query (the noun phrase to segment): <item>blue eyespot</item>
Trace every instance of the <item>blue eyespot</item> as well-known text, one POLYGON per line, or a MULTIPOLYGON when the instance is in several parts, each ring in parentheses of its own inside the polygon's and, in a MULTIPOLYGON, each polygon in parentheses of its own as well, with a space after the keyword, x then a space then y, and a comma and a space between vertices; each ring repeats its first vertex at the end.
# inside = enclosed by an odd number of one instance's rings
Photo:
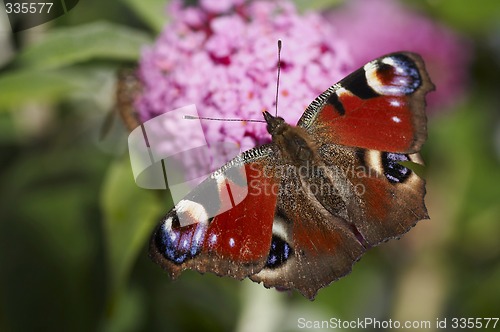
POLYGON ((180 226, 177 215, 175 215, 166 219, 162 225, 157 231, 155 241, 159 251, 160 251, 165 258, 177 264, 181 264, 194 257, 201 252, 202 246, 206 235, 207 225, 203 223, 194 224, 183 227, 180 226))
POLYGON ((270 268, 273 269, 278 267, 285 263, 290 257, 293 253, 293 250, 287 242, 277 236, 273 236, 272 238, 270 251, 268 257, 266 264, 266 268, 270 268))
POLYGON ((410 176, 412 171, 408 168, 398 163, 404 161, 408 161, 410 160, 408 156, 404 154, 391 153, 383 152, 382 155, 382 163, 384 171, 384 174, 388 180, 392 183, 402 183, 410 176))
POLYGON ((403 54, 396 54, 392 55, 392 59, 396 62, 398 68, 402 70, 407 78, 406 85, 400 87, 403 89, 404 94, 410 94, 414 92, 421 84, 421 78, 417 67, 414 61, 410 59, 410 58, 403 54))

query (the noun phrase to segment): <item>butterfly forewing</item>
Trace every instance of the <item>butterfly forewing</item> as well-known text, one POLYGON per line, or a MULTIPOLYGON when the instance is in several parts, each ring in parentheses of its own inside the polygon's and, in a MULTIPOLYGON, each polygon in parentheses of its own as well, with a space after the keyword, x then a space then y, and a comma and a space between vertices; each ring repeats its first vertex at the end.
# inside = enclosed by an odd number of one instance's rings
POLYGON ((434 88, 425 70, 424 64, 420 56, 412 53, 395 53, 380 58, 370 62, 327 90, 311 103, 298 123, 298 126, 304 127, 313 138, 318 138, 323 143, 343 145, 390 152, 407 153, 417 152, 421 147, 427 136, 425 109, 425 94, 434 88))
POLYGON ((195 269, 201 272, 210 272, 220 275, 230 275, 240 279, 257 272, 263 267, 267 258, 271 242, 273 217, 276 204, 277 192, 273 174, 273 150, 268 147, 261 147, 248 151, 235 159, 213 174, 192 191, 167 214, 154 233, 150 245, 150 256, 175 278, 185 269, 195 269), (235 170, 246 177, 245 181, 235 180, 235 170), (190 219, 194 219, 188 225, 182 226, 181 219, 190 219), (244 197, 235 197, 242 192, 246 193, 244 197), (229 210, 226 204, 234 204, 229 210), (246 186, 245 190, 239 189, 241 185, 246 186))

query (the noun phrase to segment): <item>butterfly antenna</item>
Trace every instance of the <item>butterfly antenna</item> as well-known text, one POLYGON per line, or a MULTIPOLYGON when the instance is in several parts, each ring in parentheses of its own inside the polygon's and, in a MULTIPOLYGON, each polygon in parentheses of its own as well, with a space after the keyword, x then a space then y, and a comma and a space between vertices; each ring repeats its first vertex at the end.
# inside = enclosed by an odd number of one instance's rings
POLYGON ((280 57, 282 45, 282 41, 280 40, 278 40, 278 55, 277 74, 277 82, 276 89, 275 108, 275 116, 277 116, 278 110, 278 106, 279 88, 280 78, 281 62, 280 57))
MULTIPOLYGON (((200 117, 198 116, 185 115, 183 119, 196 119, 200 120, 221 121, 232 121, 237 122, 235 121, 248 122, 258 122, 263 123, 267 122, 263 120, 245 119, 223 118, 200 117)), ((280 78, 281 64, 281 55, 282 41, 278 39, 278 53, 277 76, 276 94, 275 103, 275 116, 277 116, 278 110, 279 87, 280 78)))
POLYGON ((220 118, 202 117, 187 115, 186 115, 185 114, 184 119, 195 119, 202 120, 221 121, 232 121, 237 122, 235 121, 244 122, 256 122, 265 123, 265 121, 264 120, 246 119, 226 118, 220 118))

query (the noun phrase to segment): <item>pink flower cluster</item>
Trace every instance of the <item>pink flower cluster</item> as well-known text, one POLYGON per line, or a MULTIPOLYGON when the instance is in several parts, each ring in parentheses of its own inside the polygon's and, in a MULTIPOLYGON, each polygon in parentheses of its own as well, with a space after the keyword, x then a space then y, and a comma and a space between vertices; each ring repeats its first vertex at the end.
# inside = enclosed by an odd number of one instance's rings
MULTIPOLYGON (((277 70, 277 40, 282 39, 280 96, 279 101, 279 115, 292 124, 296 123, 309 103, 320 93, 347 74, 352 67, 351 57, 343 40, 323 17, 316 13, 298 14, 292 3, 287 1, 201 0, 196 7, 183 7, 180 1, 174 1, 169 8, 172 21, 164 30, 154 45, 143 52, 139 72, 145 91, 136 104, 141 118, 145 121, 165 112, 194 103, 200 116, 220 118, 263 119, 261 112, 265 109, 274 113, 277 70)), ((221 141, 237 143, 244 151, 269 139, 265 123, 210 121, 201 121, 208 143, 221 141)), ((182 144, 182 140, 189 140, 189 133, 178 132, 175 145, 182 144)))
MULTIPOLYGON (((309 103, 320 93, 349 73, 373 59, 388 53, 405 50, 421 53, 438 91, 429 95, 431 109, 452 104, 465 89, 469 53, 463 43, 455 34, 425 17, 409 10, 393 0, 352 0, 331 12, 321 15, 315 12, 300 14, 289 0, 264 1, 260 0, 198 0, 196 6, 186 6, 179 0, 173 0, 169 7, 170 22, 153 45, 144 50, 140 62, 139 75, 144 87, 143 92, 136 104, 141 120, 146 121, 164 113, 194 103, 200 116, 216 118, 262 119, 261 111, 265 109, 274 112, 277 68, 277 40, 283 41, 278 112, 288 123, 295 124, 309 103)), ((219 142, 232 143, 245 150, 270 140, 265 123, 210 121, 202 120, 202 128, 209 145, 219 142)), ((162 150, 169 156, 169 150, 176 151, 190 141, 189 120, 184 123, 172 123, 162 128, 171 135, 162 150)), ((191 164, 205 164, 204 156, 196 156, 191 164)), ((227 160, 231 157, 224 151, 219 158, 227 160)))

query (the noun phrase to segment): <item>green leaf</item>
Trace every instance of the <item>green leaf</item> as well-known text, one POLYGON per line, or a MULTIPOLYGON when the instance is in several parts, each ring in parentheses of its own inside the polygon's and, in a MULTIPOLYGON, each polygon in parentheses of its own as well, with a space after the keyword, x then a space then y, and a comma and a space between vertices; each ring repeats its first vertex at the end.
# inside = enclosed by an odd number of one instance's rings
POLYGON ((56 72, 39 72, 27 70, 10 73, 0 77, 0 109, 7 108, 35 100, 46 101, 51 101, 61 96, 66 94, 76 87, 68 73, 56 72))
POLYGON ((167 11, 166 8, 169 1, 163 0, 121 0, 125 3, 139 16, 143 19, 144 22, 152 28, 155 32, 160 32, 163 27, 168 21, 167 11))
POLYGON ((53 69, 75 64, 94 59, 130 60, 135 61, 139 57, 141 47, 152 42, 150 36, 140 31, 127 27, 105 22, 96 22, 94 23, 73 27, 54 30, 41 42, 29 47, 23 51, 17 60, 23 65, 40 69, 53 69))
MULTIPOLYGON (((6 145, 9 143, 13 142, 18 138, 16 134, 17 134, 15 129, 13 119, 11 115, 0 111, 0 144, 4 144, 6 145)), ((4 156, 4 155, 0 156, 0 164, 1 164, 5 161, 4 156)))
MULTIPOLYGON (((480 5, 471 5, 471 2, 467 0, 461 0, 449 1, 437 0, 435 1, 428 1, 428 10, 435 16, 460 29, 469 31, 470 32, 486 32, 493 27, 497 26, 500 15, 500 3, 496 0, 484 0, 480 2, 480 5)), ((419 0, 407 0, 416 5, 422 5, 423 2, 419 0)))
POLYGON ((341 0, 294 0, 294 2, 299 11, 304 11, 313 10, 318 11, 328 9, 343 3, 343 1, 341 0))
POLYGON ((425 166, 411 161, 402 161, 397 163, 399 164, 407 168, 408 168, 417 174, 420 178, 425 179, 425 175, 426 169, 425 171, 425 166))
POLYGON ((117 299, 113 309, 113 315, 105 319, 102 323, 100 331, 105 332, 113 332, 136 331, 143 329, 147 314, 148 303, 144 293, 139 289, 130 287, 126 287, 117 299))
POLYGON ((46 130, 53 132, 37 136, 37 141, 19 139, 11 144, 2 144, 0 179, 0 209, 1 213, 0 228, 0 308, 0 331, 34 331, 38 330, 67 331, 95 331, 104 298, 104 280, 100 224, 100 215, 97 208, 98 200, 96 194, 101 186, 102 177, 110 158, 96 150, 89 140, 83 137, 80 118, 66 116, 64 123, 55 122, 46 130), (56 311, 60 317, 47 321, 56 311), (25 312, 30 312, 30 319, 26 319, 25 312), (47 301, 51 297, 58 301, 47 301))
POLYGON ((107 244, 109 276, 112 297, 117 296, 124 285, 133 264, 140 251, 144 246, 157 222, 161 213, 166 211, 167 205, 163 206, 159 203, 157 192, 139 188, 135 183, 129 161, 123 160, 112 165, 105 181, 101 201, 102 208, 104 212, 104 218, 105 240, 107 244))
POLYGON ((42 71, 25 69, 8 73, 0 77, 0 111, 12 110, 16 106, 23 105, 29 102, 52 102, 70 98, 76 95, 89 94, 96 94, 108 80, 113 78, 115 74, 115 69, 111 67, 97 66, 75 67, 66 69, 42 71))

